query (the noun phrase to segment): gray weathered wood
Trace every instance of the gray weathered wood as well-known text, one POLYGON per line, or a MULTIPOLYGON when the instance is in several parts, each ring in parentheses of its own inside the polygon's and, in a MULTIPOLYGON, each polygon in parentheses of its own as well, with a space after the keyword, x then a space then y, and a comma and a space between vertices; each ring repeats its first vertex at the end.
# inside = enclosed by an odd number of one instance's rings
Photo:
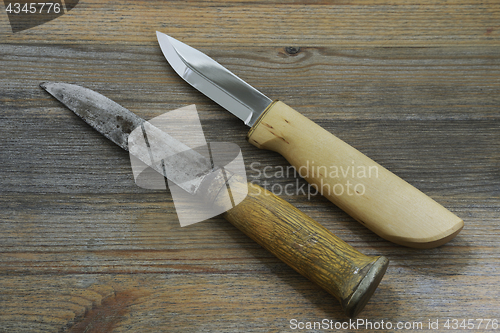
POLYGON ((169 192, 143 190, 134 184, 127 153, 107 141, 38 87, 41 81, 61 81, 80 84, 100 92, 147 119, 185 105, 196 103, 208 141, 231 141, 241 146, 249 179, 266 186, 294 184, 291 193, 281 195, 362 253, 386 256, 392 261, 384 279, 360 317, 373 321, 422 321, 425 329, 430 320, 457 319, 498 318, 500 267, 499 251, 500 175, 500 6, 497 1, 395 2, 378 0, 328 1, 119 1, 90 1, 81 1, 70 13, 43 25, 13 35, 4 14, 0 22, 0 331, 13 332, 102 331, 111 332, 236 332, 289 331, 291 318, 301 321, 346 320, 336 300, 298 274, 219 217, 180 229, 169 192), (154 37, 157 29, 202 50, 273 99, 277 97, 411 183, 464 219, 466 228, 450 243, 434 250, 414 250, 395 245, 374 235, 322 197, 301 195, 296 189, 306 182, 276 173, 289 164, 277 154, 257 149, 245 141, 246 126, 182 81, 166 63, 154 37), (297 54, 286 53, 286 46, 301 47, 297 54), (269 165, 269 179, 260 174, 269 165))

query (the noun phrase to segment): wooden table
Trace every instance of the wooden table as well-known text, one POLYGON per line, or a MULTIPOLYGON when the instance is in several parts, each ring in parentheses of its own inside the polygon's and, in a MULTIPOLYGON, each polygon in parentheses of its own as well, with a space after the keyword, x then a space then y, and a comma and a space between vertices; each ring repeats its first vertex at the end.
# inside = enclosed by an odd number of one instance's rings
MULTIPOLYGON (((487 319, 500 320, 500 225, 500 3, 496 1, 394 1, 372 0, 334 1, 108 1, 84 0, 56 20, 13 34, 5 12, 0 13, 0 183, 0 332, 287 332, 311 323, 314 332, 325 331, 313 322, 354 330, 335 299, 294 271, 219 217, 181 229, 169 192, 140 189, 133 181, 128 154, 100 135, 38 87, 41 81, 60 81, 79 84, 98 91, 147 119, 186 105, 196 104, 208 141, 229 141, 241 146, 250 181, 284 186, 293 182, 294 190, 306 182, 277 172, 289 164, 275 153, 259 150, 245 141, 247 129, 240 121, 182 81, 167 64, 157 44, 155 30, 162 31, 206 53, 270 97, 279 98, 434 198, 465 220, 465 228, 454 240, 437 249, 417 250, 395 245, 378 237, 322 197, 285 193, 280 195, 366 255, 385 255, 391 262, 385 278, 358 319, 392 330, 422 324, 422 329, 436 328, 445 331, 470 319, 474 329, 486 327, 487 319)), ((359 331, 371 331, 360 324, 359 331)))

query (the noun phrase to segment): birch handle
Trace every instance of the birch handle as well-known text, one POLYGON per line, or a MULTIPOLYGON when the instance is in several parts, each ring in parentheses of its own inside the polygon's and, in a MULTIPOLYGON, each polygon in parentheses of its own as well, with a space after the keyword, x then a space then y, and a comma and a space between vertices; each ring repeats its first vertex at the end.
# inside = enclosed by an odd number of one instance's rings
POLYGON ((314 185, 318 191, 362 224, 380 236, 395 243, 416 248, 431 248, 439 246, 454 238, 463 227, 463 221, 458 217, 423 193, 346 143, 336 137, 282 102, 275 101, 266 111, 251 129, 247 137, 248 141, 259 148, 276 151, 286 158, 308 182, 314 185))

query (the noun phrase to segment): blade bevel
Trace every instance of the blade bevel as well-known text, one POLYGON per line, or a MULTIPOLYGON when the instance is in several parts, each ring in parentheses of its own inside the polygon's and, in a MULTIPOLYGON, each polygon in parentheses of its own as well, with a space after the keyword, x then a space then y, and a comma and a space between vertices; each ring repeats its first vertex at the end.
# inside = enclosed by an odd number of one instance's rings
POLYGON ((157 38, 161 49, 165 57, 171 66, 185 81, 243 121, 247 126, 252 127, 258 118, 272 102, 272 100, 245 82, 211 58, 199 51, 167 35, 157 31, 157 38))

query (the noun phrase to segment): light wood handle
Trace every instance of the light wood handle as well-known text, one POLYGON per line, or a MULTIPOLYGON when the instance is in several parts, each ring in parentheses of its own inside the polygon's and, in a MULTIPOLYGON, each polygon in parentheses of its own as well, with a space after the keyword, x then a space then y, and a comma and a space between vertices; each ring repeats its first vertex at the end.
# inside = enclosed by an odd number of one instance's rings
POLYGON ((308 182, 314 185, 318 191, 358 221, 380 236, 395 243, 416 248, 430 248, 442 245, 456 236, 463 227, 463 221, 458 217, 426 195, 346 143, 336 137, 315 123, 300 114, 282 102, 275 101, 266 111, 251 129, 247 137, 250 143, 260 148, 276 151, 286 158, 308 182))
MULTIPOLYGON (((242 202, 222 215, 227 220, 255 241, 301 274, 317 284, 339 300, 346 314, 351 317, 356 316, 363 308, 375 290, 383 276, 389 261, 384 257, 370 257, 362 254, 341 240, 315 221, 290 204, 259 186, 248 183, 248 195, 242 202)), ((228 181, 232 192, 246 190, 246 184, 237 181, 235 176, 228 181)), ((222 195, 214 201, 220 201, 223 206, 228 199, 222 195)))

